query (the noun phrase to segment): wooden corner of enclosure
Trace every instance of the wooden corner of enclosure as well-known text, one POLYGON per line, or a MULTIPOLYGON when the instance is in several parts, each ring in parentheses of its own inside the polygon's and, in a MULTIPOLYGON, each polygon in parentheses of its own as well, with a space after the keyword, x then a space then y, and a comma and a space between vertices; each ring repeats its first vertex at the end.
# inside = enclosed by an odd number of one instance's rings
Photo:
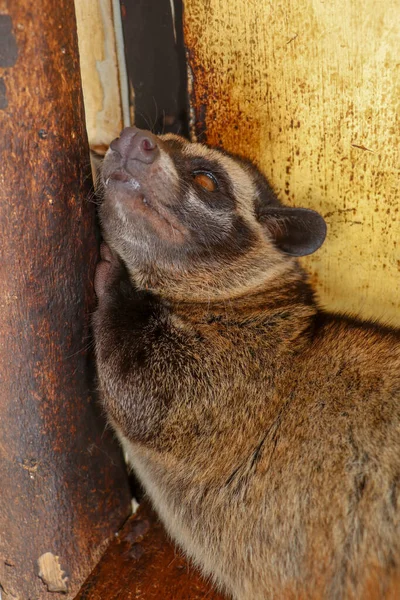
POLYGON ((95 305, 93 278, 97 254, 94 205, 90 200, 92 192, 89 155, 83 107, 73 0, 28 0, 22 3, 0 0, 0 238, 0 481, 0 588, 2 598, 67 600, 74 597, 109 542, 130 513, 130 495, 125 467, 118 447, 102 416, 96 398, 90 332, 90 317, 95 305))

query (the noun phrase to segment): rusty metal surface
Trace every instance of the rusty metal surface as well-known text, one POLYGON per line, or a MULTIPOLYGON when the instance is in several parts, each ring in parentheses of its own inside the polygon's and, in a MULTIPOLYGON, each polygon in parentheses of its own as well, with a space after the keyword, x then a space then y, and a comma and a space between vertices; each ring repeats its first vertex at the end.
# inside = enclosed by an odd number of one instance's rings
POLYGON ((34 600, 72 598, 97 561, 107 542, 129 513, 129 493, 120 453, 105 425, 91 391, 94 387, 88 352, 88 325, 94 305, 92 281, 96 257, 94 205, 89 202, 90 174, 80 81, 73 0, 0 0, 0 396, 0 588, 3 599, 34 600), (64 593, 49 590, 69 590, 64 593))
POLYGON ((124 528, 109 547, 96 568, 83 586, 75 600, 199 600, 207 598, 207 600, 223 600, 224 597, 217 593, 184 558, 177 548, 167 539, 164 529, 147 503, 143 502, 135 515, 125 524, 124 528))
POLYGON ((286 2, 245 2, 238 0, 184 0, 184 22, 188 60, 193 133, 196 138, 245 155, 258 163, 269 178, 282 201, 288 204, 313 208, 321 212, 328 224, 328 237, 320 251, 304 260, 324 304, 331 309, 352 312, 362 316, 400 324, 400 247, 398 243, 400 210, 399 175, 399 143, 400 87, 398 49, 400 44, 400 3, 396 0, 378 3, 373 0, 359 0, 320 2, 301 0, 286 2))

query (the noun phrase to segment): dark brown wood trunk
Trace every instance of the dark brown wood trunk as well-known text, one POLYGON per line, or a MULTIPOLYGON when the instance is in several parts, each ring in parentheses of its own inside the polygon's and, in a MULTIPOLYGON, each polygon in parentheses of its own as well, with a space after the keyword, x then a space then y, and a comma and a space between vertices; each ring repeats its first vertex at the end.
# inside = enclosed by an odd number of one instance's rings
POLYGON ((95 233, 95 206, 88 201, 91 187, 88 147, 85 130, 73 0, 0 0, 0 482, 0 589, 4 598, 24 600, 72 598, 99 558, 109 539, 119 528, 129 512, 129 489, 119 450, 108 432, 93 394, 94 384, 88 352, 90 315, 94 307, 93 276, 97 255, 95 233), (43 565, 40 579, 38 560, 44 556, 55 569, 54 574, 47 574, 43 565))

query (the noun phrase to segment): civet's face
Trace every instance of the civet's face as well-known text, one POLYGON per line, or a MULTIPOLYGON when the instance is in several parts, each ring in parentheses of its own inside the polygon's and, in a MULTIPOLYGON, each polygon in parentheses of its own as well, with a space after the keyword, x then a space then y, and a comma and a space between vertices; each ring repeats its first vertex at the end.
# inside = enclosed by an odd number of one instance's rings
POLYGON ((100 217, 105 239, 124 261, 134 277, 143 285, 157 288, 176 277, 180 280, 185 274, 188 286, 198 287, 202 278, 208 295, 218 288, 218 280, 230 279, 233 287, 246 276, 251 280, 258 270, 257 280, 263 279, 260 270, 265 272, 285 260, 287 255, 297 255, 311 253, 321 244, 325 235, 325 225, 321 217, 313 211, 282 207, 265 179, 254 166, 238 158, 197 143, 191 143, 181 137, 173 135, 156 136, 149 132, 127 127, 118 139, 113 141, 105 157, 102 169, 102 180, 104 199, 100 207, 100 217), (296 223, 295 245, 290 246, 289 233, 292 221, 296 223), (300 229, 305 229, 307 236, 299 234, 300 229))

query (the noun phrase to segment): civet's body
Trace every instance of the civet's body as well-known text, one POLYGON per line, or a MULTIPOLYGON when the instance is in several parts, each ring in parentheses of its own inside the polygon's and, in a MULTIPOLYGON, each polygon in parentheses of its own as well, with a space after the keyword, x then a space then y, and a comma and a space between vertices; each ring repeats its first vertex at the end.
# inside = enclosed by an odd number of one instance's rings
POLYGON ((172 537, 225 592, 237 600, 400 599, 400 353, 399 332, 320 311, 296 257, 315 251, 325 239, 325 222, 316 212, 282 206, 261 174, 245 161, 174 136, 157 137, 133 128, 125 130, 106 155, 102 172, 104 197, 99 211, 106 245, 95 277, 99 304, 94 320, 98 373, 104 406, 140 479, 172 537))

